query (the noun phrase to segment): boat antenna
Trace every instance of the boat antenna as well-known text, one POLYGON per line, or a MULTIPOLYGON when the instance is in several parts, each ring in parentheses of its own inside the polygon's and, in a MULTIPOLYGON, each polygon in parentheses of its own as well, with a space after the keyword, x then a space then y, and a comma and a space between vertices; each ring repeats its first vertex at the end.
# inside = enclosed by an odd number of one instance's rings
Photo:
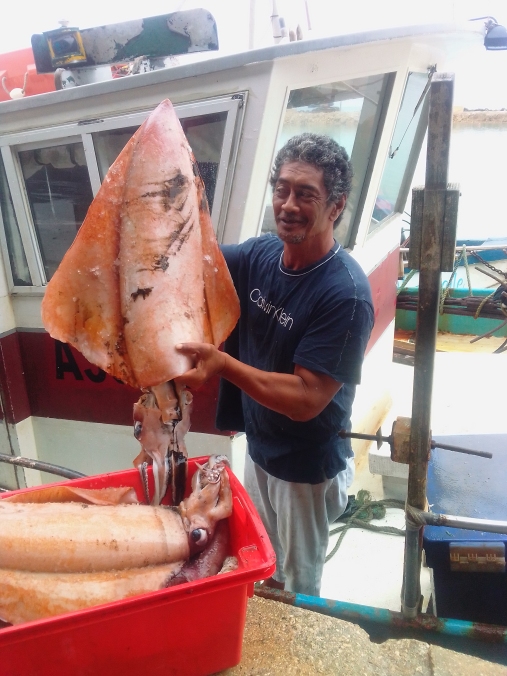
POLYGON ((311 31, 312 29, 310 13, 309 7, 308 0, 305 0, 305 7, 307 22, 307 27, 308 31, 311 31))
POLYGON ((282 38, 287 36, 287 31, 284 18, 279 16, 277 8, 276 0, 273 0, 272 9, 271 21, 272 25, 273 36, 274 40, 278 43, 282 38))

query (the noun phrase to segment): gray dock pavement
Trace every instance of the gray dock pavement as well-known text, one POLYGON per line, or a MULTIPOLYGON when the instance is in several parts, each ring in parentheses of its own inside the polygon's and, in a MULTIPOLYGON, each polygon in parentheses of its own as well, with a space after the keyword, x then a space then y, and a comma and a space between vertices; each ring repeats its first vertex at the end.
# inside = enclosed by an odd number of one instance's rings
MULTIPOLYGON (((310 676, 318 675, 339 676, 507 676, 507 666, 427 643, 421 633, 421 640, 409 639, 389 639, 382 643, 373 643, 367 633, 357 625, 310 611, 254 596, 248 603, 242 658, 239 665, 221 672, 221 676, 310 676)), ((499 650, 507 652, 507 644, 499 650)))

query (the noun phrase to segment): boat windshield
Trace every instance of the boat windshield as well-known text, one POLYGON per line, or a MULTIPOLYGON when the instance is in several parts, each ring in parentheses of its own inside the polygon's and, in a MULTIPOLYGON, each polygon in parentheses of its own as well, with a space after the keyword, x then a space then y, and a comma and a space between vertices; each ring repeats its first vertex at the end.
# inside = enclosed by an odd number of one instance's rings
MULTIPOLYGON (((290 91, 281 132, 276 145, 275 153, 293 136, 306 132, 328 135, 345 148, 350 156, 354 170, 353 186, 343 216, 335 230, 335 236, 342 245, 348 246, 351 238, 352 225, 355 220, 376 137, 380 130, 381 110, 385 103, 388 82, 390 74, 380 74, 371 76, 319 85, 290 91)), ((269 186, 266 195, 262 232, 276 231, 271 201, 272 193, 269 186)))
POLYGON ((422 143, 426 127, 427 114, 425 106, 421 98, 428 81, 428 74, 411 72, 408 76, 401 105, 399 110, 395 128, 388 155, 384 168, 369 228, 369 234, 375 231, 385 219, 394 213, 403 211, 422 143))

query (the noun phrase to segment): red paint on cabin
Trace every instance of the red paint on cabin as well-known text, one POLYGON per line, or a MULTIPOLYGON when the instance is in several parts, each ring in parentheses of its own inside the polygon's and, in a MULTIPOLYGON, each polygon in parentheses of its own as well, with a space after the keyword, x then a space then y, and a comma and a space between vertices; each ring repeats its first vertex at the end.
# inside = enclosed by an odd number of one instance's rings
POLYGON ((396 294, 397 290, 396 283, 398 275, 399 263, 399 248, 398 246, 369 273, 368 277, 371 289, 374 307, 375 318, 375 322, 366 352, 367 353, 394 319, 396 308, 396 294))
MULTIPOLYGON (((0 387, 4 390, 2 374, 10 381, 14 380, 23 385, 24 395, 19 386, 12 399, 18 404, 12 407, 15 414, 12 422, 17 422, 29 416, 46 417, 79 421, 132 426, 133 404, 139 399, 140 391, 118 381, 87 361, 82 354, 70 346, 59 343, 43 331, 20 331, 0 339, 0 355, 15 341, 19 344, 19 353, 21 357, 18 361, 9 360, 0 364, 0 387)), ((218 396, 218 377, 207 382, 195 395, 192 418, 192 431, 226 435, 230 432, 219 432, 215 427, 215 413, 218 396)))
POLYGON ((4 86, 0 87, 0 101, 7 101, 12 99, 5 90, 6 89, 10 92, 16 88, 23 89, 26 74, 26 81, 25 96, 32 96, 32 95, 55 91, 54 74, 49 74, 39 75, 36 70, 33 53, 31 47, 4 54, 0 54, 0 81, 2 81, 4 86))
POLYGON ((7 423, 14 424, 30 416, 31 408, 27 391, 27 383, 24 372, 18 332, 12 332, 3 336, 0 340, 0 392, 1 398, 0 407, 7 423))

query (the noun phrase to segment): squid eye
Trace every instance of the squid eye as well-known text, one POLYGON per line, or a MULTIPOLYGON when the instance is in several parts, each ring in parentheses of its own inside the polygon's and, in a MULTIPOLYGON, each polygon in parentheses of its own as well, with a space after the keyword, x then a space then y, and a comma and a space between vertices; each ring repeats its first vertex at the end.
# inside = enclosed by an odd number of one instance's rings
POLYGON ((205 529, 201 528, 199 529, 194 529, 190 534, 192 541, 197 545, 202 545, 206 543, 207 539, 207 532, 205 529))
POLYGON ((138 440, 139 440, 141 435, 142 429, 142 423, 138 421, 134 423, 134 437, 138 440))

